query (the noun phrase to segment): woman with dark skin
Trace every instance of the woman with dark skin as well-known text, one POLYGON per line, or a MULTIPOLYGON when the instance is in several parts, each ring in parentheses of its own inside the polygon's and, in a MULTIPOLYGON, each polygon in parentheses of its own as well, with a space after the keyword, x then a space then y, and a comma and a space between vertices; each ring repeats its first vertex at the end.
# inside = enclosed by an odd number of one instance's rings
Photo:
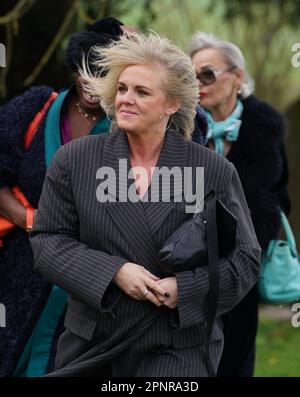
MULTIPOLYGON (((82 82, 78 74, 74 72, 75 87, 66 102, 66 109, 70 122, 70 134, 71 132, 70 140, 75 139, 89 134, 99 119, 106 118, 105 113, 99 104, 99 100, 91 97, 86 94, 82 88, 82 82)), ((9 187, 2 187, 0 190, 0 214, 12 222, 19 227, 26 231, 27 230, 26 223, 26 211, 24 207, 14 195, 9 187)))
MULTIPOLYGON (((33 208, 37 208, 47 167, 60 146, 72 140, 88 135, 106 134, 110 127, 110 122, 100 105, 100 100, 88 94, 83 88, 83 83, 78 73, 78 67, 93 45, 105 46, 117 39, 124 33, 131 30, 114 18, 107 18, 96 22, 86 30, 72 35, 66 53, 66 63, 73 74, 75 83, 70 89, 60 92, 46 112, 28 149, 24 150, 23 141, 28 126, 47 101, 53 91, 51 87, 41 86, 32 88, 0 108, 1 141, 0 146, 0 215, 12 222, 17 226, 3 238, 3 246, 0 250, 0 301, 6 308, 6 328, 0 328, 0 376, 37 376, 42 375, 53 367, 57 339, 62 331, 66 301, 66 295, 62 289, 52 285, 34 271, 32 251, 29 242, 27 230, 30 225, 26 224, 26 210, 13 194, 11 188, 17 184, 33 208)), ((89 67, 93 72, 93 59, 88 57, 89 67)))

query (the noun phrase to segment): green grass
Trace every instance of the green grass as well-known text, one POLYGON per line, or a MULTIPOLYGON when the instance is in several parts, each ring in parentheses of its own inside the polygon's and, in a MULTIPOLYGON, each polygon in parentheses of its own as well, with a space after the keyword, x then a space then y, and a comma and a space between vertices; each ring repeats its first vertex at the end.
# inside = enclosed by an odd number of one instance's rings
POLYGON ((256 345, 257 348, 256 355, 255 376, 266 377, 300 377, 300 328, 294 328, 289 321, 260 319, 256 345))

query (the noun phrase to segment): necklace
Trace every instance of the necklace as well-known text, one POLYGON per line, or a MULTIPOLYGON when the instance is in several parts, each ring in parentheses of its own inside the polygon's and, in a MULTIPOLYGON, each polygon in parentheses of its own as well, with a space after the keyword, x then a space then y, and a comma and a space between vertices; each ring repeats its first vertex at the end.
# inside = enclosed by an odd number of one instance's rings
POLYGON ((79 102, 76 102, 76 107, 78 111, 86 120, 87 122, 88 120, 86 119, 90 118, 94 121, 96 121, 99 117, 100 116, 95 116, 90 114, 87 112, 81 107, 79 102))

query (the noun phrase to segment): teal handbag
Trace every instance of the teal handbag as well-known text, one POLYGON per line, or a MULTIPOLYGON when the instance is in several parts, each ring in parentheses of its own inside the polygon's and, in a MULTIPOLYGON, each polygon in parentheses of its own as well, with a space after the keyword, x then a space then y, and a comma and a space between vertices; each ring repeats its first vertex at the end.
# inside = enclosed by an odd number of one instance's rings
POLYGON ((295 239, 287 218, 281 210, 281 222, 286 236, 286 240, 274 240, 270 241, 268 248, 262 255, 261 273, 258 283, 258 288, 259 298, 261 302, 274 304, 291 303, 298 300, 300 297, 300 266, 295 239))

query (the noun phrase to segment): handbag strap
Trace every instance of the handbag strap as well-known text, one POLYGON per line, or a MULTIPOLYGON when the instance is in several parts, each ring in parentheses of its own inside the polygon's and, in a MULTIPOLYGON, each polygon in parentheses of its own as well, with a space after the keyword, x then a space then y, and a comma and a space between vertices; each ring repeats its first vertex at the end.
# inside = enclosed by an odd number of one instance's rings
MULTIPOLYGON (((31 143, 37 131, 39 126, 47 111, 49 107, 54 100, 59 94, 53 91, 48 98, 42 109, 36 113, 33 119, 30 123, 25 133, 24 138, 24 149, 27 150, 31 143)), ((32 227, 34 215, 34 210, 24 195, 21 191, 18 186, 14 186, 11 190, 15 197, 19 200, 26 210, 26 224, 27 228, 32 227)), ((3 242, 0 238, 0 247, 3 247, 3 242)))
POLYGON ((24 146, 25 150, 27 150, 31 143, 37 131, 39 126, 47 111, 49 107, 54 100, 58 95, 59 94, 53 91, 41 110, 37 112, 35 116, 31 122, 30 123, 25 133, 24 140, 24 146))
POLYGON ((295 238, 290 225, 288 219, 282 210, 280 210, 281 220, 282 225, 285 233, 288 244, 292 252, 292 254, 296 257, 298 256, 295 238))
POLYGON ((208 269, 209 282, 208 305, 208 313, 206 325, 205 359, 209 377, 213 377, 216 376, 209 354, 209 344, 217 311, 219 292, 219 268, 218 264, 219 260, 219 254, 218 233, 217 229, 216 206, 216 196, 214 190, 211 198, 210 198, 206 204, 207 232, 207 236, 208 258, 209 262, 208 269))

